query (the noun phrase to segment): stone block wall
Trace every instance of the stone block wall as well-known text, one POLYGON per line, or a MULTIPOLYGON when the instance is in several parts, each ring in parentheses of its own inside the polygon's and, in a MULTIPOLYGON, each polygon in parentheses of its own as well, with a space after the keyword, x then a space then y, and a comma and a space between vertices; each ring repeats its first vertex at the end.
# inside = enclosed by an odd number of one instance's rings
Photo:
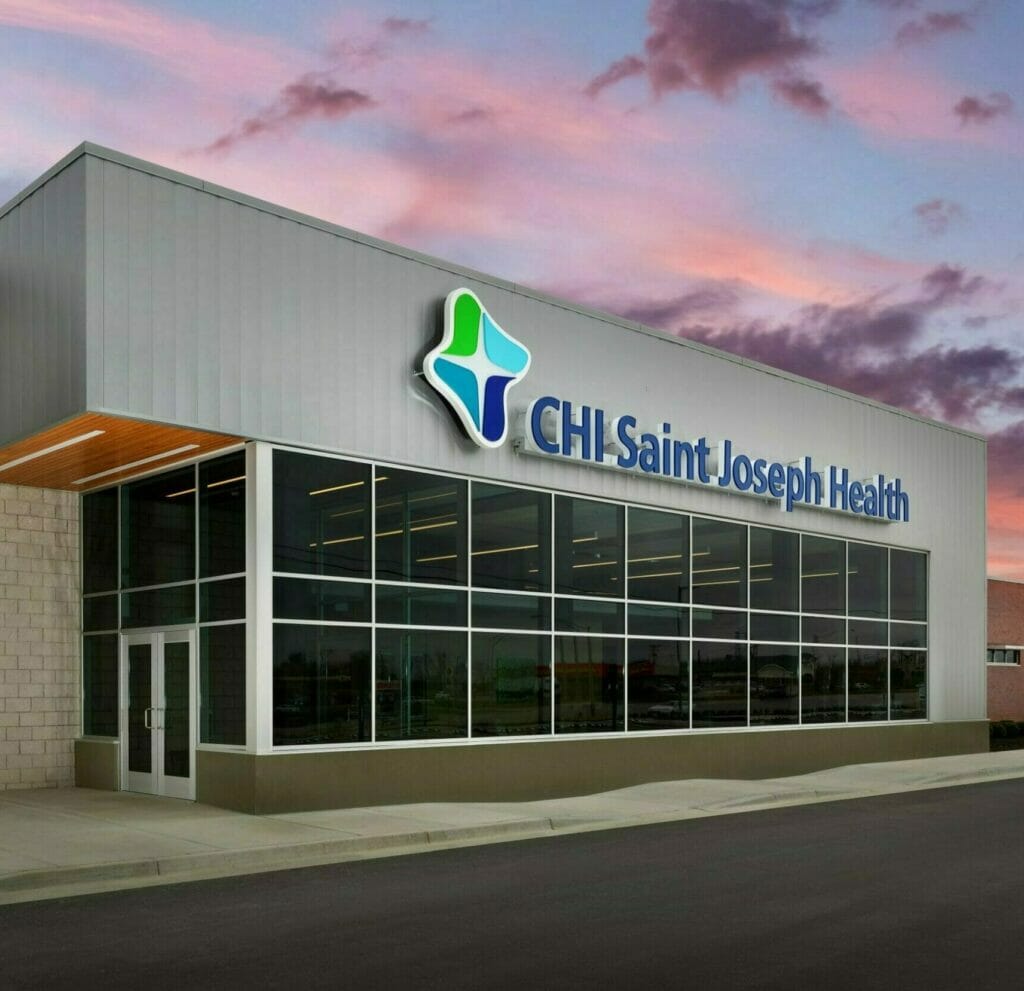
POLYGON ((73 742, 79 730, 79 502, 77 493, 0 484, 0 790, 73 785, 74 775, 73 742))

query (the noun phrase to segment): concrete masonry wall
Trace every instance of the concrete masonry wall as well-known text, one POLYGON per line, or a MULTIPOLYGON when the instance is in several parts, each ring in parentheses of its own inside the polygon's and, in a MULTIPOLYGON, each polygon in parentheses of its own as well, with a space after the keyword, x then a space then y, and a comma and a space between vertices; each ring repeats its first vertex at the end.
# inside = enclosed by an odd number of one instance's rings
POLYGON ((74 783, 73 744, 79 725, 79 500, 75 493, 0 484, 0 791, 8 789, 67 786, 74 783))

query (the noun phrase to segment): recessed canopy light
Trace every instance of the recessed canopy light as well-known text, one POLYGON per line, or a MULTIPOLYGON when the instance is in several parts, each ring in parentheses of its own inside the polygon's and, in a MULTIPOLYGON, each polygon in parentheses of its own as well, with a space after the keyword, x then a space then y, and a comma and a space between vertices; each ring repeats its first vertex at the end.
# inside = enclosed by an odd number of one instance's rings
POLYGON ((23 456, 0 465, 0 472, 2 472, 38 458, 80 443, 97 436, 101 435, 106 431, 100 430, 94 430, 47 447, 27 455, 23 456))
POLYGON ((132 462, 124 464, 75 480, 70 484, 81 485, 105 477, 138 467, 196 449, 200 446, 193 443, 132 462))

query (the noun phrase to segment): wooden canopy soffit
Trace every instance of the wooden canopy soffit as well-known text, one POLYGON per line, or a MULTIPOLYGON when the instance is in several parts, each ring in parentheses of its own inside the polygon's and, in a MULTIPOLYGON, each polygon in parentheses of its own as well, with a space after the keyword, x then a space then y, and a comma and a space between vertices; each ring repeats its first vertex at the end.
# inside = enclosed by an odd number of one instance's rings
POLYGON ((86 413, 0 449, 0 483, 78 491, 100 488, 127 478, 241 443, 243 438, 93 413, 86 413))

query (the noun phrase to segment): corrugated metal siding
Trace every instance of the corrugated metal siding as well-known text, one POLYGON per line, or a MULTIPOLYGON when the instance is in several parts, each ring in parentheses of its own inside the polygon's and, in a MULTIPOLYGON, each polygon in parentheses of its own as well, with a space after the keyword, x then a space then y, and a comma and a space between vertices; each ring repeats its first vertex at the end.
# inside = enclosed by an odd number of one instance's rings
POLYGON ((85 231, 84 160, 80 158, 22 200, 0 219, 0 444, 8 443, 85 410, 85 231))
POLYGON ((102 257, 101 270, 90 268, 90 349, 89 408, 455 472, 931 550, 932 717, 942 720, 985 717, 984 444, 974 438, 581 313, 503 286, 483 284, 452 270, 366 244, 115 162, 89 158, 90 242, 102 257), (416 373, 425 350, 438 338, 443 297, 461 284, 477 291, 497 321, 530 346, 534 361, 528 380, 515 391, 514 406, 545 392, 634 414, 653 427, 669 416, 676 437, 732 438, 740 448, 785 462, 810 453, 819 467, 832 462, 850 467, 856 477, 899 474, 912 497, 912 522, 887 526, 823 512, 781 513, 774 505, 630 475, 515 455, 511 447, 483 452, 458 434, 448 410, 416 373))

